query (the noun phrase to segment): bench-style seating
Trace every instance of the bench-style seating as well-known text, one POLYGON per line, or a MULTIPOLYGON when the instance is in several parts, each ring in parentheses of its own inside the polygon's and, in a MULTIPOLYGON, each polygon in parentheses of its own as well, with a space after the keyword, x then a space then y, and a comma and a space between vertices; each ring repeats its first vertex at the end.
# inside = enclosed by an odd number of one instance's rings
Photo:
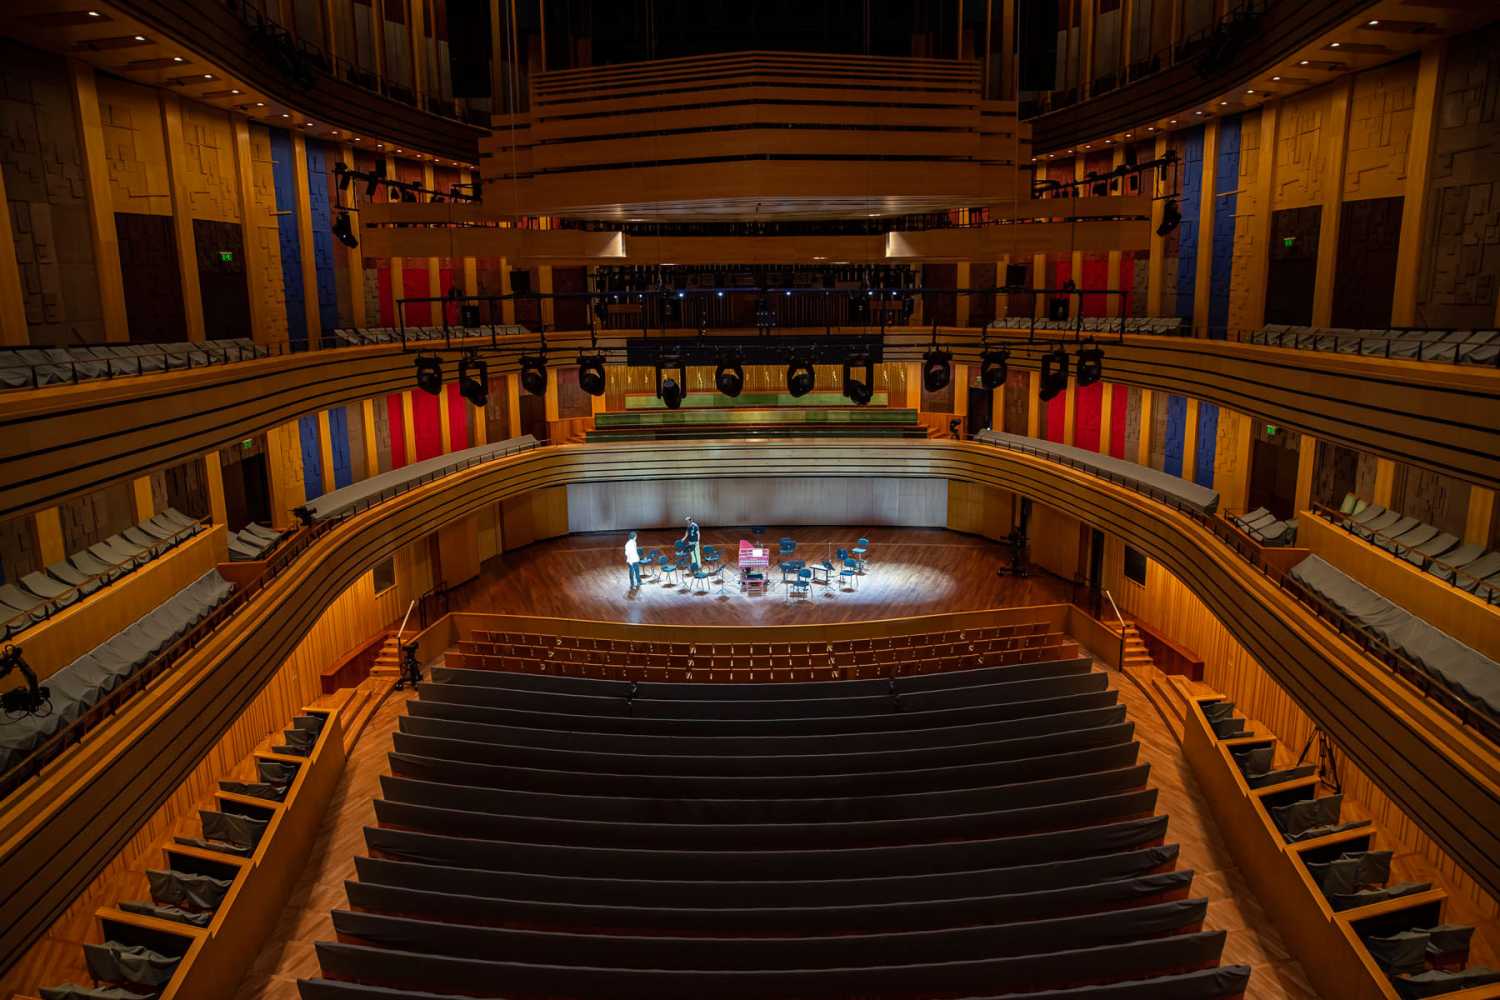
POLYGON ((1490 329, 1468 330, 1408 328, 1368 329, 1329 328, 1278 324, 1268 324, 1248 334, 1248 343, 1270 346, 1368 356, 1449 363, 1480 364, 1495 364, 1500 361, 1500 330, 1490 329))
POLYGON ((275 550, 287 533, 252 522, 238 532, 229 534, 228 547, 231 561, 247 561, 264 560, 275 550))
POLYGON ((50 690, 51 713, 43 715, 29 715, 10 721, 0 730, 0 774, 19 763, 55 733, 77 720, 137 671, 198 624, 233 594, 234 586, 213 569, 132 624, 45 679, 44 684, 50 690))
MULTIPOLYGON (((492 331, 497 336, 513 336, 528 333, 524 327, 513 325, 492 327, 488 325, 479 328, 449 327, 446 332, 443 327, 423 326, 405 326, 404 333, 407 341, 438 341, 450 338, 455 340, 473 338, 490 339, 492 331)), ((397 344, 401 343, 403 330, 392 327, 368 327, 364 328, 340 328, 330 331, 334 346, 342 347, 397 344)))
MULTIPOLYGON (((1085 1000, 1206 999, 1242 996, 1249 969, 1218 967, 1224 934, 1202 929, 1207 901, 1192 896, 1193 872, 1178 869, 1131 726, 1106 676, 1078 657, 842 680, 824 664, 817 680, 704 679, 702 660, 736 652, 696 644, 683 654, 700 663, 691 682, 513 671, 483 662, 489 653, 462 653, 464 666, 436 666, 401 720, 355 880, 345 883, 349 905, 331 915, 337 940, 316 945, 321 975, 298 983, 304 1000, 505 997, 995 996, 1041 994, 1085 1000)), ((551 667, 578 653, 656 655, 608 640, 488 632, 465 643, 503 644, 551 667)), ((775 659, 777 643, 756 643, 738 655, 775 659)))
POLYGON ((0 388, 13 389, 35 388, 97 379, 141 375, 250 360, 269 356, 269 349, 246 338, 195 343, 183 342, 156 344, 125 344, 55 347, 10 348, 0 349, 0 388))
POLYGON ((1322 516, 1360 538, 1489 603, 1500 604, 1500 552, 1489 551, 1480 545, 1461 542, 1455 535, 1378 504, 1371 504, 1351 493, 1346 495, 1338 511, 1321 507, 1315 508, 1322 516))

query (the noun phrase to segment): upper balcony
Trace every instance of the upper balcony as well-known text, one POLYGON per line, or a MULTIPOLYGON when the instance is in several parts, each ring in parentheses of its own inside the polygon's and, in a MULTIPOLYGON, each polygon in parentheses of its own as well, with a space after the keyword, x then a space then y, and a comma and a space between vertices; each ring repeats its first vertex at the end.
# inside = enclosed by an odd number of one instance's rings
POLYGON ((1012 103, 982 100, 980 65, 971 61, 772 52, 740 52, 533 74, 528 112, 496 119, 481 158, 487 209, 621 221, 756 220, 811 218, 860 218, 939 211, 993 203, 1015 197, 1020 180, 1016 166, 1027 146, 1012 103))
POLYGON ((316 128, 319 135, 365 135, 445 159, 474 163, 488 114, 423 83, 444 76, 435 69, 421 73, 419 47, 384 38, 384 49, 419 55, 389 66, 359 57, 352 40, 362 32, 326 24, 300 32, 269 17, 242 0, 93 0, 61 3, 50 0, 17 0, 0 13, 0 31, 37 47, 59 52, 134 82, 164 88, 192 100, 274 124, 316 128), (336 43, 340 36, 346 40, 343 52, 336 43))

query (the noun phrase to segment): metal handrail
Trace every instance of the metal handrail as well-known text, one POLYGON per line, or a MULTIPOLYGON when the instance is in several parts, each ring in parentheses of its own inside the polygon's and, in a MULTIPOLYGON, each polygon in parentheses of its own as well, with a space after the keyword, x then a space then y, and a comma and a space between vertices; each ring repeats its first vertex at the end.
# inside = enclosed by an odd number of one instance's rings
POLYGON ((1103 593, 1108 600, 1120 623, 1123 631, 1128 625, 1117 606, 1109 590, 1105 589, 1103 593))
POLYGON ((417 600, 413 599, 410 603, 401 623, 396 632, 396 638, 399 646, 401 643, 401 639, 412 612, 417 604, 417 600))

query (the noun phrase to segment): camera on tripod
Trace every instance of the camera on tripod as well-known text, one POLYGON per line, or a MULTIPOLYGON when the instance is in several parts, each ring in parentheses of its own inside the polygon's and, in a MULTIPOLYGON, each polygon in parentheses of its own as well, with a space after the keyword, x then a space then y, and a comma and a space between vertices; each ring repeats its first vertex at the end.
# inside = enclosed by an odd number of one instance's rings
POLYGON ((50 691, 45 687, 39 686, 34 672, 25 661, 19 647, 7 644, 0 652, 0 680, 14 671, 20 670, 25 682, 23 686, 0 692, 0 710, 11 715, 38 713, 50 701, 50 691))

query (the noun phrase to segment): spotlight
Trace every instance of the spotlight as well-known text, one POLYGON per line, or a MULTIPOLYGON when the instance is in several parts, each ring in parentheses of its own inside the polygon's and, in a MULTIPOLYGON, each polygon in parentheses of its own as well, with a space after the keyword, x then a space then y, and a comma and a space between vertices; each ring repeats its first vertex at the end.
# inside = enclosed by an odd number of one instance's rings
POLYGON ((368 200, 373 199, 381 179, 378 174, 372 173, 366 176, 365 198, 368 200))
POLYGON ((805 360, 792 361, 788 366, 786 376, 787 389, 790 395, 795 398, 799 398, 808 394, 814 388, 815 376, 813 366, 805 360))
POLYGON ((1181 213, 1175 198, 1167 200, 1163 208, 1163 214, 1162 221, 1156 231, 1156 235, 1165 237, 1176 229, 1182 220, 1181 213))
POLYGON ((487 363, 473 353, 468 353, 461 360, 458 367, 460 395, 475 407, 482 408, 487 405, 488 370, 487 363))
POLYGON ((1049 401, 1067 389, 1069 370, 1069 355, 1059 347, 1041 357, 1040 389, 1039 396, 1042 401, 1049 401))
POLYGON ((579 365, 578 382, 581 389, 591 396, 603 396, 606 389, 606 380, 604 364, 604 359, 602 355, 589 356, 579 356, 579 365))
POLYGON ((680 362, 669 362, 665 360, 656 367, 656 393, 668 409, 677 410, 683 402, 685 374, 680 362), (668 372, 676 372, 675 378, 666 374, 668 372))
POLYGON ((426 357, 418 355, 415 361, 417 384, 418 388, 434 396, 440 395, 442 391, 443 381, 441 360, 438 356, 426 357))
POLYGON ((727 397, 734 398, 740 395, 744 386, 744 373, 743 368, 739 361, 734 359, 726 359, 717 366, 715 374, 715 384, 718 391, 727 397))
POLYGON ((929 392, 939 392, 949 385, 951 378, 951 356, 948 352, 937 350, 930 350, 923 354, 922 377, 924 389, 929 392))
POLYGON ((547 388, 547 378, 546 361, 544 356, 525 356, 520 359, 520 379, 522 387, 528 392, 537 396, 544 396, 547 388))
POLYGON ((358 247, 359 243, 354 233, 350 216, 348 212, 340 212, 336 218, 332 228, 333 233, 343 245, 352 249, 358 247))
POLYGON ((343 191, 348 189, 353 179, 346 164, 342 162, 337 162, 334 167, 334 171, 336 176, 338 190, 343 191))
POLYGON ((1091 346, 1078 350, 1077 377, 1077 386, 1084 387, 1092 385, 1100 381, 1102 377, 1103 350, 1096 346, 1091 346))
POLYGON ((867 359, 845 361, 843 372, 844 395, 857 405, 867 405, 873 397, 873 367, 867 359), (858 366, 863 366, 863 378, 859 379, 854 378, 853 369, 858 366))
POLYGON ((1006 382, 1008 375, 1008 352, 1003 349, 991 351, 986 351, 981 355, 980 368, 980 381, 984 388, 993 390, 1006 382))

